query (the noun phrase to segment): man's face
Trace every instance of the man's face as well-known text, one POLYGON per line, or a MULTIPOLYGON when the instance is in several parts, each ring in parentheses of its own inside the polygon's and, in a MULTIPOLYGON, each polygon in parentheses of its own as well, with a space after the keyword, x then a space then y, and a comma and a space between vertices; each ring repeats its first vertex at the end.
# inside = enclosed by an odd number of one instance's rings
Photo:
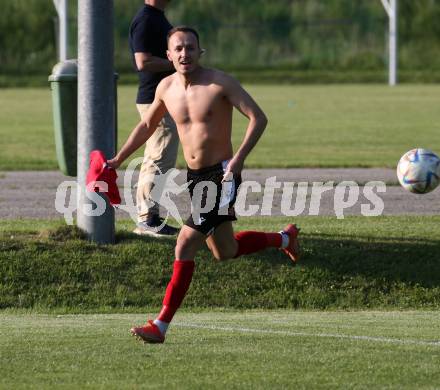
POLYGON ((200 56, 200 48, 199 48, 196 36, 192 33, 178 31, 171 36, 168 43, 167 55, 169 60, 172 61, 177 72, 183 74, 188 74, 194 71, 198 67, 198 63, 200 56))

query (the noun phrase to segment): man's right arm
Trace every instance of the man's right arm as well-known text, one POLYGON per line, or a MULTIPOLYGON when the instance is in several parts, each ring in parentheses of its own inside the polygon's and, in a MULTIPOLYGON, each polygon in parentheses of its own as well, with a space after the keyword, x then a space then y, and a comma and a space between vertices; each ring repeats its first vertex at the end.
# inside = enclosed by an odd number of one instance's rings
POLYGON ((149 139, 156 129, 160 121, 166 113, 166 106, 161 98, 159 90, 161 85, 159 84, 156 94, 155 99, 149 108, 145 116, 137 125, 133 130, 125 143, 113 159, 107 161, 108 165, 113 168, 117 169, 123 162, 149 139))

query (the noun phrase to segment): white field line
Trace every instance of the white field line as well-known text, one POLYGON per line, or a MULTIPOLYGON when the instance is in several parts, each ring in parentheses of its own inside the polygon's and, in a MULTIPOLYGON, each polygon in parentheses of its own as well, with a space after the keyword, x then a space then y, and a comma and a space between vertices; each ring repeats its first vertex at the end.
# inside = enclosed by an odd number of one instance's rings
POLYGON ((179 322, 172 325, 176 326, 190 328, 214 330, 235 332, 242 333, 270 334, 297 337, 311 337, 332 338, 356 340, 387 343, 406 345, 412 345, 433 346, 440 347, 440 341, 433 341, 409 339, 405 339, 381 337, 377 337, 358 335, 350 335, 326 333, 317 333, 295 332, 280 330, 255 329, 251 328, 235 327, 226 326, 226 327, 204 324, 195 324, 179 322))

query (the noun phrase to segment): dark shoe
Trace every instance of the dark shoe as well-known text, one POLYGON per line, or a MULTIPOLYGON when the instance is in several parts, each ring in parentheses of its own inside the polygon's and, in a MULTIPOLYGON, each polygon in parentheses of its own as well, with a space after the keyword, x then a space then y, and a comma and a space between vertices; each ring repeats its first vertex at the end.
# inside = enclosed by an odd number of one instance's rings
POLYGON ((165 223, 164 219, 159 217, 158 215, 153 215, 146 220, 137 224, 137 228, 134 231, 135 234, 142 235, 147 235, 151 236, 158 237, 172 236, 178 234, 178 231, 180 230, 165 223))

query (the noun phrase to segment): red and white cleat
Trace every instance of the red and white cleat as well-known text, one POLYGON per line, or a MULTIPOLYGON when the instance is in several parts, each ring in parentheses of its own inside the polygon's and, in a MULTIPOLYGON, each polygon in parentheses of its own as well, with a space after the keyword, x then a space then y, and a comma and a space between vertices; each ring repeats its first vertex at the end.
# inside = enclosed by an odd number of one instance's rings
POLYGON ((289 256, 295 266, 300 257, 300 248, 297 237, 299 233, 300 229, 293 224, 289 224, 281 231, 289 236, 289 242, 287 248, 280 248, 285 254, 289 256))
POLYGON ((137 338, 145 343, 163 343, 165 339, 164 335, 160 331, 156 324, 154 324, 152 320, 148 320, 146 325, 139 327, 134 327, 130 329, 131 334, 137 338))

